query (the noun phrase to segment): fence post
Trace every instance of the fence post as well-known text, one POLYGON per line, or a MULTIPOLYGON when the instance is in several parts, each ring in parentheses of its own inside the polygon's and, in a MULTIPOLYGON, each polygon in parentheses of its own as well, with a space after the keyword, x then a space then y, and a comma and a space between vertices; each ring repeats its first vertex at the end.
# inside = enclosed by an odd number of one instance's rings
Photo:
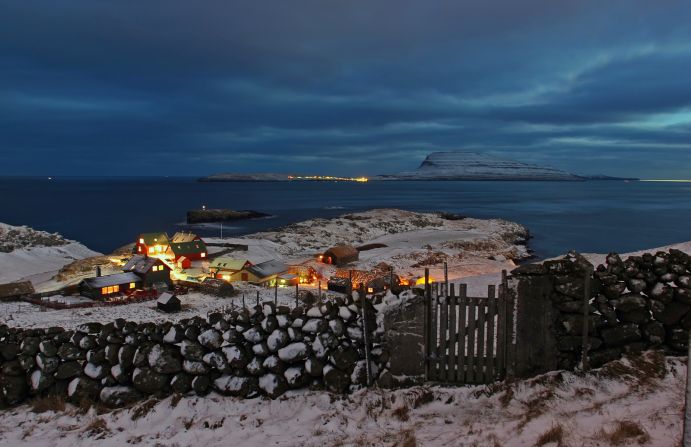
POLYGON ((588 355, 589 347, 589 306, 591 290, 591 284, 592 266, 586 269, 584 281, 584 299, 583 306, 582 349, 582 356, 581 361, 583 370, 586 371, 589 369, 589 359, 588 355))
POLYGON ((296 283, 295 297, 296 309, 299 305, 299 284, 296 283))
POLYGON ((365 304, 366 300, 365 289, 365 285, 363 284, 361 285, 360 300, 360 305, 362 324, 363 334, 363 338, 365 350, 366 369, 367 379, 367 386, 371 386, 372 382, 372 374, 370 361, 370 353, 369 338, 367 320, 367 309, 365 304))
POLYGON ((274 288, 274 303, 276 307, 277 305, 278 285, 278 278, 277 276, 275 281, 274 288))
POLYGON ((260 298, 260 293, 258 289, 256 292, 256 307, 259 308, 260 298))
POLYGON ((245 294, 243 291, 242 296, 242 303, 243 309, 246 309, 245 298, 245 294))
POLYGON ((444 293, 443 291, 444 297, 448 297, 449 291, 448 271, 448 265, 446 261, 444 263, 444 293))
POLYGON ((424 362, 425 378, 429 380, 430 374, 430 362, 429 358, 431 349, 431 336, 430 338, 431 330, 431 292, 429 282, 429 268, 425 268, 424 283, 424 290, 425 316, 423 333, 424 331, 424 362))

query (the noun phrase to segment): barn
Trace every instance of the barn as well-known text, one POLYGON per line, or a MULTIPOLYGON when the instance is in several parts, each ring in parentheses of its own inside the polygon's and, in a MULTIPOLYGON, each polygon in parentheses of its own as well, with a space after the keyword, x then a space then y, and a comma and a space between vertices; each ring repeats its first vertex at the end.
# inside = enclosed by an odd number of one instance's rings
POLYGON ((126 272, 110 275, 98 276, 82 280, 79 285, 79 290, 81 295, 97 300, 106 298, 110 296, 126 294, 126 292, 135 290, 141 288, 142 284, 142 279, 136 274, 132 272, 126 272))
POLYGON ((330 264, 338 266, 342 266, 358 260, 359 258, 359 251, 355 247, 348 245, 337 245, 337 246, 327 249, 321 257, 321 261, 327 264, 330 264))

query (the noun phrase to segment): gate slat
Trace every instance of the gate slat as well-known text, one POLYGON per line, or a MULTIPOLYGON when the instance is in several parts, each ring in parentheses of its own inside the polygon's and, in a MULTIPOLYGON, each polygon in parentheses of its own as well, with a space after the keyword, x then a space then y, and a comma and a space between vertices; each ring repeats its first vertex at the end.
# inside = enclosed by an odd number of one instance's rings
POLYGON ((503 285, 499 288, 498 306, 497 335, 497 374, 502 377, 505 373, 506 363, 506 309, 507 305, 506 300, 506 294, 503 285))
POLYGON ((467 366, 466 383, 475 383, 476 380, 475 369, 477 363, 475 356, 476 314, 476 300, 473 298, 468 298, 467 315, 468 313, 467 338, 467 345, 466 360, 467 366))
POLYGON ((459 339, 458 343, 457 374, 455 378, 456 382, 466 382, 466 369, 465 360, 466 356, 467 334, 466 330, 467 328, 466 318, 468 301, 467 300, 467 284, 459 284, 459 315, 458 319, 459 323, 458 337, 459 339))
POLYGON ((457 341, 458 333, 456 327, 457 303, 455 292, 454 284, 449 284, 449 342, 448 351, 449 353, 447 363, 448 372, 447 379, 452 382, 456 382, 456 351, 458 344, 458 339, 457 341))
POLYGON ((486 374, 486 382, 492 382, 496 379, 495 370, 495 351, 494 347, 497 340, 495 332, 496 303, 495 292, 495 286, 489 284, 488 289, 488 301, 487 324, 487 351, 486 374))
POLYGON ((448 308, 448 301, 446 296, 442 296, 440 299, 440 320, 439 325, 440 329, 440 339, 439 366, 440 380, 444 381, 448 381, 447 370, 448 357, 447 350, 448 342, 447 344, 448 308))
POLYGON ((486 362, 485 355, 486 357, 485 334, 485 325, 487 305, 487 299, 477 299, 478 305, 477 334, 476 367, 476 381, 479 383, 485 383, 486 381, 485 366, 486 362))

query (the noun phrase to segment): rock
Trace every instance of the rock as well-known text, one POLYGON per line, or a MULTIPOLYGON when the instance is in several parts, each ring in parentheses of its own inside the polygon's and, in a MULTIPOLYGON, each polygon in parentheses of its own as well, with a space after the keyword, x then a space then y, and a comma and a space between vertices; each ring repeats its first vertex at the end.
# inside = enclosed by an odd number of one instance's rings
POLYGON ((2 375, 9 376, 25 376, 25 371, 20 362, 16 359, 11 361, 0 364, 0 378, 2 375))
POLYGON ((127 386, 114 386, 112 387, 105 387, 100 392, 100 399, 106 406, 113 407, 119 407, 128 405, 134 403, 142 398, 141 394, 134 388, 127 386))
POLYGON ((53 357, 57 356, 57 348, 53 342, 49 341, 43 341, 39 343, 39 349, 42 354, 48 357, 53 357))
POLYGON ((130 368, 133 364, 134 355, 137 350, 132 346, 128 345, 124 345, 120 347, 118 354, 118 362, 124 369, 130 368))
POLYGON ((40 340, 36 337, 27 337, 20 343, 20 349, 23 354, 30 355, 36 355, 39 351, 39 346, 40 340))
POLYGON ((691 289, 683 288, 678 288, 674 289, 674 299, 679 302, 686 304, 691 304, 691 289))
POLYGON ((148 356, 148 365, 158 373, 163 374, 173 374, 182 370, 182 363, 178 349, 169 345, 156 344, 151 349, 148 356))
POLYGON ((645 298, 637 294, 629 293, 621 296, 621 297, 614 301, 614 306, 617 311, 624 313, 636 310, 647 310, 648 307, 645 298))
POLYGON ((32 369, 36 366, 35 357, 27 355, 21 354, 17 357, 17 359, 24 371, 28 371, 32 369))
POLYGON ((259 376, 264 375, 265 371, 263 367, 263 359, 258 357, 254 357, 248 364, 246 368, 247 373, 253 376, 259 376))
POLYGON ((345 332, 345 325, 344 325, 342 320, 340 319, 331 319, 328 324, 330 330, 335 336, 339 337, 342 336, 345 332))
POLYGON ((555 290, 560 293, 569 297, 579 299, 583 299, 585 293, 584 284, 584 280, 581 278, 575 278, 567 282, 555 284, 555 290))
POLYGON ((259 383, 258 381, 259 389, 262 390, 268 397, 275 398, 286 392, 285 391, 288 389, 288 384, 286 380, 282 375, 272 374, 267 374, 259 378, 259 383))
POLYGON ((286 330, 291 341, 295 342, 304 340, 304 336, 301 330, 301 329, 291 327, 286 330))
POLYGON ((36 393, 40 393, 46 390, 54 383, 54 379, 52 375, 41 370, 34 370, 30 377, 31 389, 36 393))
POLYGON ((289 342, 290 338, 285 330, 281 329, 276 329, 272 331, 267 339, 267 346, 269 351, 273 353, 286 346, 289 342))
POLYGON ((227 368, 227 364, 225 356, 218 352, 211 352, 204 355, 202 361, 219 372, 223 372, 227 368))
POLYGON ((617 299, 625 291, 626 287, 626 283, 622 282, 618 282, 607 286, 603 288, 603 292, 607 298, 612 299, 617 299))
POLYGON ((106 361, 105 349, 98 349, 94 350, 91 350, 87 351, 86 355, 86 359, 88 362, 95 363, 102 363, 106 361))
POLYGON ((647 323, 644 327, 643 332, 644 337, 652 344, 657 345, 664 343, 666 333, 663 324, 655 321, 652 321, 647 323))
POLYGON ((387 370, 383 370, 375 382, 379 387, 385 389, 389 389, 393 388, 394 384, 394 380, 392 374, 387 370))
POLYGON ((206 395, 209 391, 210 385, 211 387, 211 382, 208 376, 204 375, 196 376, 192 379, 191 385, 192 389, 197 395, 202 396, 206 395))
POLYGON ((278 357, 283 361, 287 363, 294 363, 306 359, 309 354, 309 348, 305 343, 301 342, 295 342, 297 343, 292 343, 278 350, 278 357))
POLYGON ((688 313, 691 308, 688 304, 685 304, 675 301, 666 304, 663 311, 654 313, 654 318, 658 321, 665 325, 670 326, 676 324, 688 313))
POLYGON ((326 321, 320 318, 310 318, 302 327, 302 331, 309 333, 320 333, 325 331, 328 329, 328 325, 326 321))
POLYGON ((95 322, 91 322, 87 323, 84 323, 77 326, 76 331, 87 334, 95 334, 100 332, 103 326, 101 323, 95 322))
POLYGON ((651 319, 650 311, 646 309, 639 309, 637 310, 633 310, 629 312, 618 312, 617 314, 620 321, 626 323, 634 323, 641 324, 646 322, 651 319))
POLYGON ((348 336, 351 340, 355 340, 359 342, 363 340, 363 332, 361 328, 357 326, 347 326, 346 331, 348 336))
POLYGON ((106 361, 112 365, 118 364, 118 357, 120 346, 115 344, 108 344, 105 348, 104 352, 105 354, 106 361))
POLYGON ((174 393, 183 394, 189 392, 192 387, 192 377, 187 374, 183 372, 177 372, 171 379, 169 384, 171 389, 174 393))
POLYGON ((210 329, 201 333, 198 338, 199 343, 203 346, 210 350, 213 350, 221 347, 223 340, 221 333, 214 329, 210 329))
POLYGON ((616 348, 609 348, 591 352, 589 354, 589 362, 592 367, 596 368, 601 366, 611 361, 619 359, 621 356, 621 351, 616 348))
POLYGON ((78 344, 81 349, 84 350, 88 350, 96 348, 98 345, 95 337, 94 337, 90 335, 85 335, 87 336, 82 337, 78 344))
POLYGON ((641 293, 647 286, 647 285, 646 281, 639 279, 629 279, 627 283, 627 286, 631 293, 636 294, 641 293))
MULTIPOLYGON (((562 317, 561 326, 567 335, 582 335, 583 331, 583 315, 579 314, 563 314, 562 317)), ((588 315, 588 329, 590 335, 594 335, 597 327, 601 325, 602 321, 601 317, 597 315, 588 315)))
POLYGON ((238 397, 244 397, 250 394, 250 393, 256 386, 256 378, 246 377, 240 377, 228 375, 224 375, 214 380, 214 388, 220 393, 226 395, 238 397))
POLYGON ((89 377, 95 380, 99 380, 106 376, 107 372, 106 368, 104 366, 91 363, 87 363, 84 368, 84 374, 89 377))
MULTIPOLYGON (((583 344, 582 336, 562 336, 557 339, 557 346, 558 350, 565 352, 580 352, 582 349, 582 342, 583 344)), ((588 337, 587 341, 589 345, 589 350, 595 350, 599 348, 602 344, 602 340, 598 338, 594 337, 588 337)))
POLYGON ((243 337, 249 342, 254 344, 259 343, 264 340, 264 335, 261 330, 255 327, 253 327, 242 333, 243 337))
POLYGON ((300 366, 293 366, 287 369, 284 373, 284 377, 289 387, 293 389, 303 387, 307 385, 310 381, 310 377, 306 374, 303 366, 299 365, 300 366))
POLYGON ((9 361, 16 358, 20 351, 19 347, 13 343, 8 343, 2 342, 0 345, 0 358, 5 361, 9 361))
MULTIPOLYGON (((577 313, 582 312, 583 308, 583 300, 576 300, 572 301, 566 301, 555 303, 555 307, 561 312, 570 313, 577 313)), ((589 310, 592 311, 592 306, 589 306, 589 310)))
POLYGON ((204 362, 196 361, 184 360, 182 366, 183 371, 191 375, 199 375, 208 374, 209 371, 207 366, 204 362))
POLYGON ((642 336, 638 325, 634 324, 626 324, 616 327, 602 329, 601 336, 606 346, 620 346, 631 342, 635 342, 641 340, 642 336))
POLYGON ((248 356, 244 350, 237 346, 226 346, 221 349, 226 358, 228 365, 233 368, 240 369, 244 368, 248 362, 248 356))
POLYGON ((360 359, 357 350, 351 347, 347 346, 339 345, 336 349, 332 350, 329 359, 331 363, 341 370, 350 373, 354 367, 355 363, 360 359))
POLYGON ((137 367, 132 374, 132 381, 135 388, 139 391, 146 394, 152 394, 165 388, 168 382, 168 375, 157 373, 154 369, 146 367, 137 367))
POLYGON ((172 326, 164 336, 163 341, 167 343, 172 344, 181 342, 184 338, 184 331, 182 327, 176 324, 172 326))
POLYGON ((691 288, 691 276, 687 275, 680 275, 675 282, 678 287, 686 288, 687 289, 691 288))
MULTIPOLYGON (((352 383, 358 385, 367 385, 367 364, 366 360, 359 360, 355 365, 350 378, 352 383)), ((373 378, 377 376, 379 371, 377 365, 373 362, 370 361, 370 370, 373 378)))
POLYGON ((514 276, 541 275, 547 274, 547 269, 541 264, 524 264, 512 270, 510 275, 514 276))
POLYGON ((305 362, 305 369, 308 374, 313 377, 321 377, 323 373, 324 363, 322 360, 320 360, 315 357, 309 357, 305 362))
POLYGON ((67 397, 73 402, 78 403, 86 401, 95 401, 99 398, 100 388, 98 382, 89 378, 81 377, 76 377, 70 381, 67 387, 67 397))
POLYGON ((346 322, 350 322, 356 318, 356 314, 347 307, 345 306, 339 306, 338 314, 340 318, 346 322))
POLYGON ((674 290, 669 286, 663 283, 658 282, 654 286, 650 291, 649 296, 653 299, 660 301, 666 304, 671 302, 674 296, 674 290))
POLYGON ((324 368, 323 373, 325 386, 331 391, 337 393, 344 393, 347 391, 350 384, 350 380, 349 375, 330 364, 327 364, 324 368))
POLYGON ((680 352, 684 352, 687 350, 688 340, 688 331, 684 329, 680 328, 673 328, 668 331, 667 337, 667 342, 670 347, 676 351, 680 352))
POLYGON ((41 353, 36 355, 36 364, 44 373, 49 374, 54 373, 57 369, 60 363, 60 359, 57 357, 48 357, 41 353))
POLYGON ((28 395, 28 385, 24 376, 4 376, 0 382, 0 392, 5 402, 10 405, 20 404, 28 395))
POLYGON ((182 355, 185 359, 197 361, 201 361, 205 355, 205 351, 203 347, 199 343, 185 339, 180 344, 180 351, 182 355))
POLYGON ((121 385, 125 385, 129 383, 129 376, 126 372, 121 366, 122 365, 117 364, 110 368, 110 373, 114 380, 121 385))
POLYGON ((261 326, 264 332, 269 334, 273 332, 274 330, 278 328, 278 321, 275 315, 269 315, 263 319, 261 323, 261 326))

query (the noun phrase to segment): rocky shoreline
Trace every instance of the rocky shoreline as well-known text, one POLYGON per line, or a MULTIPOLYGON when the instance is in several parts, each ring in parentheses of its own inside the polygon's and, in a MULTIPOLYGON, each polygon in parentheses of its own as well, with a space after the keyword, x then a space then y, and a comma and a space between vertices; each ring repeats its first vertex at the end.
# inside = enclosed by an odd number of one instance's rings
POLYGON ((242 210, 218 209, 203 209, 199 210, 188 210, 186 216, 187 224, 210 223, 249 219, 257 218, 270 217, 270 214, 268 214, 252 210, 242 210))

